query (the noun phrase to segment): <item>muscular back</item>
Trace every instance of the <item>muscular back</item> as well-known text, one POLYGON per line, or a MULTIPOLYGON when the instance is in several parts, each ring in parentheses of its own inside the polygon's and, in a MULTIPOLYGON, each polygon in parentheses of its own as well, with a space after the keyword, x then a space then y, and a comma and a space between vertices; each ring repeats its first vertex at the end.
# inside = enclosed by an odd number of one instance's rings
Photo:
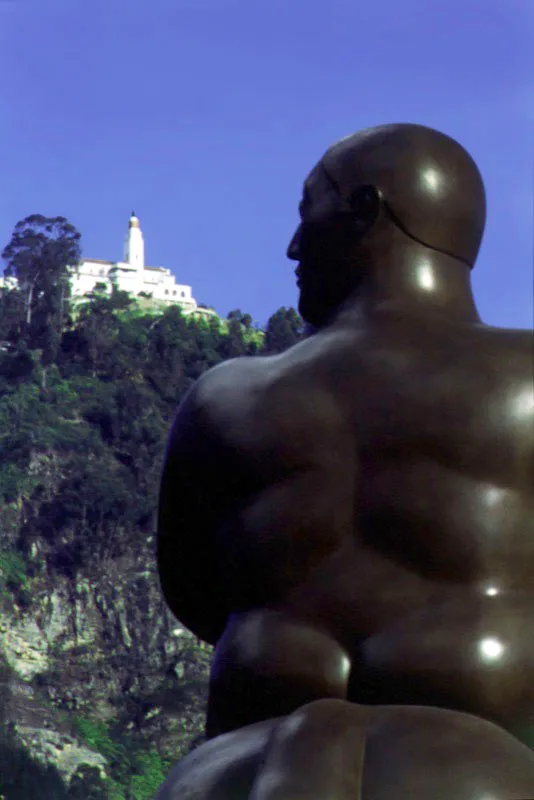
MULTIPOLYGON (((530 539, 534 523, 534 396, 531 334, 429 320, 377 314, 371 321, 337 324, 282 355, 267 359, 243 359, 223 365, 199 383, 190 402, 202 430, 204 467, 210 472, 212 458, 217 464, 218 483, 208 515, 199 514, 196 527, 204 532, 196 541, 211 565, 208 594, 189 592, 185 584, 174 610, 181 619, 202 634, 210 614, 212 642, 219 637, 228 614, 260 607, 283 610, 326 631, 349 653, 353 664, 352 698, 364 702, 414 702, 413 679, 418 677, 421 701, 467 709, 506 723, 503 696, 517 709, 532 699, 524 685, 528 659, 520 631, 509 630, 511 618, 525 626, 534 609, 528 590, 534 554, 530 539)), ((207 585, 198 554, 187 561, 190 586, 207 585)), ((170 479, 168 491, 178 493, 181 487, 170 479)), ((179 531, 186 540, 196 532, 179 531)))

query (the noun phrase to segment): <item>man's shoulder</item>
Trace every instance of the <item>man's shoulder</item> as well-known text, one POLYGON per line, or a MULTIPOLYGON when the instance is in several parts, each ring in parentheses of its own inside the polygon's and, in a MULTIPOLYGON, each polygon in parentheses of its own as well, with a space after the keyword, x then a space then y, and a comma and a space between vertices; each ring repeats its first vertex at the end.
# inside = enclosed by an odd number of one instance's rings
POLYGON ((200 376, 195 385, 198 399, 207 399, 211 392, 218 390, 226 390, 234 386, 237 380, 247 380, 249 383, 259 372, 258 367, 258 363, 267 364, 270 357, 246 356, 242 356, 226 360, 208 370, 200 376))
POLYGON ((225 430, 229 429, 237 418, 242 418, 258 395, 261 386, 265 384, 269 368, 268 357, 240 357, 223 362, 203 373, 192 386, 179 406, 175 419, 171 436, 172 441, 181 440, 184 436, 196 438, 200 437, 206 442, 215 442, 225 438, 225 430))
POLYGON ((493 359, 510 357, 518 359, 525 355, 531 361, 534 341, 534 334, 532 330, 505 328, 490 325, 480 322, 463 321, 436 317, 408 317, 389 315, 380 320, 376 328, 381 346, 390 347, 395 350, 406 350, 424 353, 433 353, 437 348, 441 352, 448 352, 457 355, 461 364, 463 355, 469 358, 475 353, 483 359, 489 357, 493 359))
POLYGON ((525 369, 531 374, 534 352, 534 331, 523 329, 512 329, 489 326, 480 326, 476 334, 475 344, 478 345, 481 355, 499 360, 503 369, 507 367, 525 369))
POLYGON ((227 424, 229 430, 246 419, 250 422, 267 413, 273 414, 280 410, 278 406, 282 403, 286 417, 293 406, 299 408, 310 405, 310 392, 315 398, 326 394, 337 395, 340 389, 338 379, 347 369, 348 364, 355 368, 361 359, 358 354, 359 333, 331 328, 314 335, 279 354, 264 356, 245 356, 224 361, 204 373, 192 387, 182 404, 179 416, 200 425, 207 431, 220 432, 227 424))
POLYGON ((227 360, 210 369, 199 378, 193 388, 191 399, 199 409, 227 403, 238 404, 244 398, 258 397, 265 390, 271 390, 284 379, 296 373, 302 374, 302 367, 307 364, 313 367, 315 352, 315 343, 310 340, 305 340, 282 353, 263 356, 245 356, 227 360))
POLYGON ((227 360, 206 371, 197 381, 191 389, 189 402, 200 412, 208 413, 213 409, 223 406, 234 406, 256 390, 264 382, 270 366, 268 357, 256 357, 246 356, 227 360))
POLYGON ((505 328, 490 326, 482 326, 482 330, 485 331, 487 338, 507 344, 511 347, 515 347, 519 350, 526 350, 526 348, 531 348, 534 341, 534 330, 522 329, 505 328))
POLYGON ((267 429, 271 432, 278 428, 283 419, 286 425, 294 424, 296 416, 300 420, 313 418, 316 422, 318 402, 322 397, 321 409, 325 404, 324 394, 328 394, 329 383, 324 366, 325 357, 324 346, 320 351, 310 342, 301 342, 302 347, 293 347, 283 353, 270 356, 242 357, 224 362, 203 374, 191 391, 187 404, 189 421, 202 429, 203 436, 215 441, 241 441, 244 436, 248 440, 253 429, 258 436, 267 429))

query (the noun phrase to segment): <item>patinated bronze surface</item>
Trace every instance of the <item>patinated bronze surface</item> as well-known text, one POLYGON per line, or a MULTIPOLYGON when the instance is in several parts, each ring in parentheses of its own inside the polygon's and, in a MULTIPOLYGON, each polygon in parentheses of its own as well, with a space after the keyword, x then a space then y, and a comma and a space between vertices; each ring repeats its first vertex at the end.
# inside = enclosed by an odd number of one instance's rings
POLYGON ((341 800, 495 800, 524 800, 532 797, 532 754, 510 734, 477 717, 429 707, 407 706, 363 706, 337 700, 322 700, 307 705, 285 718, 264 721, 215 738, 182 760, 172 772, 155 800, 341 800))
MULTIPOLYGON (((203 375, 181 405, 169 438, 160 501, 158 559, 163 592, 175 615, 200 637, 216 645, 210 686, 208 735, 216 738, 194 757, 232 772, 248 754, 249 783, 236 796, 261 800, 300 797, 386 800, 402 789, 413 799, 510 800, 534 795, 534 754, 520 741, 534 724, 534 582, 534 353, 532 332, 491 328, 480 321, 469 282, 485 225, 485 192, 478 168, 462 147, 447 136, 418 125, 388 125, 351 136, 330 148, 305 181, 300 223, 287 252, 297 265, 301 313, 318 333, 278 357, 231 360, 203 375), (279 790, 268 779, 269 769, 281 779, 279 790), (313 789, 298 788, 313 774, 313 789)), ((172 793, 170 783, 161 798, 198 796, 172 793)), ((185 760, 181 775, 195 771, 185 760)))

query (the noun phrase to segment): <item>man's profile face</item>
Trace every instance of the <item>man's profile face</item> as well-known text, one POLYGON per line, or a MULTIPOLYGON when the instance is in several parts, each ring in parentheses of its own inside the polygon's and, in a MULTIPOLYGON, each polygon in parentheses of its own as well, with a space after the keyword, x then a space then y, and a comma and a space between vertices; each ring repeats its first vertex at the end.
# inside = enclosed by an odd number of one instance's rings
POLYGON ((352 217, 333 180, 319 163, 312 171, 304 183, 302 200, 299 205, 300 223, 287 249, 288 258, 299 262, 295 271, 300 292, 299 301, 299 311, 304 320, 320 328, 341 305, 353 288, 354 277, 348 269, 351 251, 356 240, 355 229, 352 217))

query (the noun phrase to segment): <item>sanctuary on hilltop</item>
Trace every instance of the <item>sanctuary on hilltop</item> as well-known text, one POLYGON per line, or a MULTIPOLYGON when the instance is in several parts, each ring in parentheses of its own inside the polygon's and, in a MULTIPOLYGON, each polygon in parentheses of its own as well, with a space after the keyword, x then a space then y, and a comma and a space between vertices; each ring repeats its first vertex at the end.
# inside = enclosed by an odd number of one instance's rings
POLYGON ((132 211, 124 244, 123 261, 114 262, 90 258, 85 258, 76 266, 71 268, 72 273, 71 286, 73 298, 80 297, 91 292, 97 283, 103 283, 111 290, 112 284, 134 296, 138 296, 142 292, 155 300, 168 305, 179 304, 185 312, 197 311, 197 302, 192 296, 192 286, 178 284, 169 269, 161 266, 154 267, 146 265, 144 240, 138 217, 132 211))
MULTIPOLYGON (((132 212, 124 245, 123 261, 115 262, 91 258, 83 258, 78 265, 69 266, 70 276, 72 299, 79 299, 93 291, 97 284, 104 284, 109 292, 114 284, 120 289, 136 297, 142 293, 158 303, 165 305, 179 305, 185 313, 197 312, 204 315, 215 315, 213 309, 200 308, 192 295, 192 286, 176 284, 176 279, 169 269, 161 266, 153 267, 145 264, 145 251, 143 237, 138 217, 132 212)), ((0 276, 0 288, 18 285, 16 279, 0 276)))

